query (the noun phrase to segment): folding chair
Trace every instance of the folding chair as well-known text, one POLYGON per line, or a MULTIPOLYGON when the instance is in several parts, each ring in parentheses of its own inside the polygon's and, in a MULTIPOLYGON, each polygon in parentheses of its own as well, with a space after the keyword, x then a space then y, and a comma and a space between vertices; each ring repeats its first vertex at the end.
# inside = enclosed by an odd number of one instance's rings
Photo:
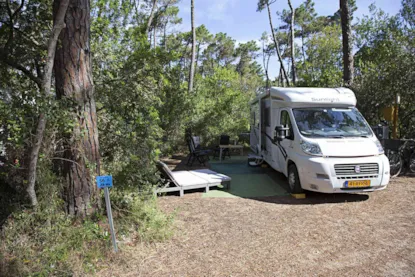
MULTIPOLYGON (((230 136, 226 135, 221 135, 220 138, 220 145, 229 145, 230 143, 230 136)), ((223 149, 222 150, 222 161, 227 155, 230 159, 230 150, 229 148, 225 148, 223 149)), ((217 146, 214 151, 214 155, 213 156, 214 158, 219 157, 220 152, 220 148, 221 147, 217 146)))
POLYGON ((197 150, 194 145, 192 137, 188 136, 187 141, 189 152, 189 157, 187 163, 188 166, 192 166, 194 161, 194 160, 198 160, 198 161, 200 164, 205 166, 205 162, 209 159, 208 157, 209 153, 207 151, 201 150, 197 150))

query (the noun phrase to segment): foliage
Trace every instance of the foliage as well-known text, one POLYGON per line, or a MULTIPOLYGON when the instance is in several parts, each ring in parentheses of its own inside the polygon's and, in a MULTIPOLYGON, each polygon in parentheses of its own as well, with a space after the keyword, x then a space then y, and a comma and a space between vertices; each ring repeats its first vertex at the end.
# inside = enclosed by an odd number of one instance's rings
POLYGON ((135 190, 131 190, 128 192, 124 190, 115 189, 111 191, 111 198, 115 219, 115 223, 117 227, 118 236, 127 237, 131 240, 137 240, 149 242, 156 241, 162 241, 169 238, 173 233, 173 224, 174 214, 168 215, 160 211, 157 207, 156 199, 153 196, 152 191, 144 191, 138 192, 135 190))
MULTIPOLYGON (((68 216, 64 211, 64 202, 59 198, 61 181, 51 172, 42 170, 38 180, 44 184, 38 192, 39 198, 39 205, 34 209, 24 209, 17 210, 10 215, 0 234, 0 276, 7 276, 65 276, 82 275, 86 273, 94 273, 97 269, 96 264, 108 258, 111 252, 111 244, 109 230, 106 217, 101 214, 95 214, 81 222, 77 219, 68 216)), ((111 193, 114 218, 118 239, 127 237, 134 240, 159 241, 169 238, 171 234, 172 218, 159 211, 152 197, 143 198, 142 194, 132 193, 117 189, 111 193)), ((40 165, 43 169, 48 162, 44 160, 40 165)))
POLYGON ((342 82, 342 56, 341 51, 342 47, 340 38, 341 30, 339 26, 335 25, 333 26, 327 26, 322 28, 321 32, 314 34, 310 37, 306 44, 306 52, 307 58, 305 62, 298 65, 301 82, 307 86, 320 87, 334 87, 341 86, 342 82))
MULTIPOLYGON (((9 216, 6 223, 1 231, 0 256, 0 276, 24 276, 28 275, 43 276, 53 275, 66 276, 72 276, 79 265, 84 272, 93 271, 95 261, 103 257, 107 251, 108 235, 99 225, 99 217, 92 217, 81 224, 65 214, 63 207, 63 202, 59 197, 59 181, 52 172, 44 170, 37 178, 44 184, 39 192, 39 206, 35 209, 26 209, 22 207, 9 216)), ((45 168, 44 160, 40 166, 45 168)))
POLYGON ((249 119, 249 111, 246 107, 247 103, 251 97, 252 93, 249 88, 244 90, 241 85, 240 78, 237 72, 226 68, 217 68, 213 75, 202 79, 197 96, 194 101, 194 107, 191 125, 195 134, 202 136, 205 144, 217 144, 218 137, 222 134, 229 134, 234 136, 248 129, 249 119))
MULTIPOLYGON (((120 234, 139 240, 160 240, 170 237, 172 217, 159 212, 150 193, 160 180, 154 163, 157 159, 185 149, 184 133, 186 128, 192 127, 193 133, 201 136, 204 144, 216 145, 219 135, 226 134, 235 137, 249 128, 249 102, 260 88, 268 84, 285 85, 279 79, 267 81, 268 61, 279 50, 286 68, 290 69, 288 25, 288 11, 280 13, 284 25, 275 28, 278 50, 267 33, 262 36, 262 58, 256 41, 240 43, 225 33, 212 33, 203 25, 196 27, 196 68, 193 93, 187 91, 191 54, 191 33, 174 31, 179 23, 177 1, 159 1, 148 33, 145 33, 153 1, 93 0, 91 4, 91 51, 96 100, 101 159, 101 174, 111 174, 114 178, 115 188, 111 191, 116 219, 120 234), (265 71, 257 62, 261 58, 265 71)), ((5 2, 0 3, 0 144, 6 151, 0 154, 0 225, 7 219, 2 232, 0 259, 9 273, 16 275, 72 275, 76 270, 71 264, 79 265, 82 271, 93 271, 92 263, 108 254, 109 244, 103 214, 94 214, 82 223, 64 215, 62 197, 62 183, 55 165, 61 157, 60 140, 70 133, 76 123, 71 117, 74 107, 70 101, 56 101, 56 97, 41 97, 39 87, 47 52, 46 43, 52 24, 52 2, 40 0, 25 2, 23 8, 19 11, 20 2, 9 0, 10 9, 19 13, 12 17, 5 2), (48 116, 48 124, 40 155, 36 188, 40 201, 40 206, 32 210, 24 205, 27 166, 29 152, 34 143, 33 136, 40 112, 48 116)), ((390 16, 371 5, 371 13, 353 24, 355 57, 355 82, 353 88, 357 95, 359 108, 372 125, 382 119, 381 109, 391 105, 398 93, 401 97, 400 113, 400 136, 415 137, 415 108, 412 104, 415 94, 414 26, 415 8, 413 0, 403 0, 400 14, 390 16)), ((313 0, 306 0, 295 9, 295 58, 299 86, 337 87, 342 85, 342 48, 339 10, 329 17, 316 14, 313 0)), ((259 0, 257 5, 260 12, 276 1, 259 0)), ((357 7, 355 1, 349 1, 354 12, 357 7)))
MULTIPOLYGON (((414 71, 414 49, 413 30, 410 23, 404 17, 396 16, 390 16, 386 14, 372 5, 371 10, 372 14, 371 17, 365 17, 360 23, 356 31, 359 50, 356 54, 356 76, 355 89, 357 92, 360 108, 367 119, 373 124, 377 124, 379 121, 384 119, 381 112, 383 108, 391 107, 395 100, 396 94, 399 94, 401 98, 401 104, 399 108, 400 124, 399 129, 401 137, 405 137, 410 138, 415 136, 415 132, 414 119, 415 109, 412 102, 415 97, 415 92, 413 88, 415 72, 414 71)), ((404 9, 403 12, 405 15, 409 11, 404 9)))

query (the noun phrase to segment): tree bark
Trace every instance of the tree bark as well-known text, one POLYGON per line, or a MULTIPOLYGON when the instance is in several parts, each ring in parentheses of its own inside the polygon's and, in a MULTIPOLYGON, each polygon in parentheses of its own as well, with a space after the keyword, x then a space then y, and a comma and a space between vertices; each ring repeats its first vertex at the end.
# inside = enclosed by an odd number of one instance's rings
POLYGON ((196 48, 196 32, 194 18, 194 0, 191 0, 191 18, 192 38, 192 52, 191 63, 190 67, 189 80, 188 89, 189 93, 192 92, 193 88, 194 77, 195 69, 196 48))
POLYGON ((163 40, 164 44, 164 48, 167 52, 167 43, 166 36, 167 38, 166 34, 167 23, 168 23, 167 21, 164 25, 164 38, 163 40))
MULTIPOLYGON (((100 161, 98 137, 96 110, 95 104, 90 52, 90 5, 89 0, 70 0, 68 10, 65 19, 66 27, 60 35, 60 41, 55 58, 55 69, 56 90, 58 99, 65 98, 70 100, 74 105, 71 110, 75 124, 72 135, 65 140, 63 157, 58 165, 61 173, 65 179, 63 195, 66 205, 67 212, 72 215, 83 217, 94 211, 100 204, 97 187, 94 185, 93 174, 99 174, 100 161)), ((55 0, 55 7, 63 0, 55 0)))
MULTIPOLYGON (((262 50, 263 60, 263 66, 265 71, 266 79, 266 88, 269 88, 269 80, 268 67, 268 63, 266 62, 267 58, 267 55, 265 49, 265 43, 263 39, 262 44, 262 48, 263 52, 262 50)), ((269 54, 268 56, 268 62, 269 60, 269 54)))
POLYGON ((267 82, 267 88, 269 88, 271 84, 270 83, 270 79, 268 75, 269 63, 271 55, 268 55, 266 65, 267 82))
POLYGON ((304 45, 305 46, 304 32, 304 28, 302 25, 301 30, 301 37, 302 47, 301 45, 302 51, 303 63, 307 62, 306 61, 305 49, 304 45))
POLYGON ((290 0, 288 0, 288 4, 291 11, 290 32, 291 30, 291 63, 292 68, 291 70, 292 76, 292 80, 294 87, 296 84, 296 76, 295 57, 295 36, 294 31, 295 33, 294 27, 295 15, 295 11, 290 0))
POLYGON ((149 31, 153 20, 157 4, 157 0, 153 0, 153 3, 149 18, 147 24, 145 32, 145 34, 148 34, 149 31))
POLYGON ((155 50, 156 47, 156 27, 154 27, 153 32, 153 46, 155 50))
MULTIPOLYGON (((64 20, 67 9, 68 8, 69 0, 62 0, 60 3, 54 16, 54 25, 48 43, 48 47, 47 58, 43 76, 41 89, 44 96, 46 98, 50 96, 52 73, 57 43, 59 35, 65 26, 64 20)), ((47 121, 45 113, 42 112, 39 116, 39 118, 36 130, 35 141, 33 145, 29 156, 28 179, 28 183, 26 190, 31 205, 35 207, 38 203, 35 188, 37 164, 40 149, 43 139, 47 121)))
POLYGON ((270 5, 268 1, 267 2, 267 6, 269 21, 273 39, 277 54, 280 64, 280 66, 284 75, 284 77, 288 86, 290 86, 290 84, 288 76, 283 63, 282 57, 280 52, 279 45, 278 41, 276 37, 274 28, 272 22, 272 18, 271 14, 270 5))
POLYGON ((343 49, 343 79, 346 86, 351 86, 353 82, 353 64, 352 41, 351 15, 349 7, 349 0, 340 0, 340 11, 342 31, 342 35, 343 41, 342 39, 343 49))

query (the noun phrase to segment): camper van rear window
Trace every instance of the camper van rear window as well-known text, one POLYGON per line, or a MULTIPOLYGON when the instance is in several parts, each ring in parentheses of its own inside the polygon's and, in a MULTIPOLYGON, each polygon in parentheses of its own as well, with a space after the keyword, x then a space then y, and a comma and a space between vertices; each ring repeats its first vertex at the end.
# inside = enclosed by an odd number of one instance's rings
POLYGON ((344 109, 338 108, 303 108, 299 109, 293 109, 293 112, 296 123, 301 134, 308 137, 328 137, 332 138, 355 137, 365 137, 372 136, 372 131, 360 113, 356 108, 344 109))

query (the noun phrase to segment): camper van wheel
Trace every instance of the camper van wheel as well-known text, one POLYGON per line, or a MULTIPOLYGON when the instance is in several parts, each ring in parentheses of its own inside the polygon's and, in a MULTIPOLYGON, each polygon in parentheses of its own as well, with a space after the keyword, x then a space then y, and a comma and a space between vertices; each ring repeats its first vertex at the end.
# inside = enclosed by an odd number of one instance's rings
POLYGON ((295 165, 296 164, 291 164, 288 169, 288 180, 289 186, 291 193, 297 194, 303 192, 303 189, 301 187, 300 181, 297 168, 295 165))

